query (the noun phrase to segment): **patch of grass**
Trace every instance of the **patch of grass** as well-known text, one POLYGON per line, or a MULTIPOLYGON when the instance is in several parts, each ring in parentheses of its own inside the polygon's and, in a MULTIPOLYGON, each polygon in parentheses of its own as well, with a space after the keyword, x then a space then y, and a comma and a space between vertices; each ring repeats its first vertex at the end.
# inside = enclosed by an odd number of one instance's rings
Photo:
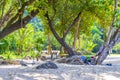
POLYGON ((19 59, 22 57, 15 54, 17 53, 13 52, 8 52, 10 51, 6 52, 0 55, 1 56, 6 60, 10 60, 19 59))

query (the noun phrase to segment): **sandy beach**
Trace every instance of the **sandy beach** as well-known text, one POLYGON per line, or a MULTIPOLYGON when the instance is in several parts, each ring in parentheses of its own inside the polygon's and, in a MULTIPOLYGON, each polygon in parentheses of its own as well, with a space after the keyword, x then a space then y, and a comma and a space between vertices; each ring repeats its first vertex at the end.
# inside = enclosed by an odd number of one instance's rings
MULTIPOLYGON (((37 69, 35 68, 38 64, 33 65, 33 66, 29 64, 27 67, 26 67, 19 65, 0 65, 0 80, 120 80, 120 65, 113 64, 112 66, 100 65, 102 66, 94 65, 76 65, 64 64, 56 63, 58 67, 58 69, 37 69)), ((109 57, 106 61, 107 62, 109 61, 109 57)), ((112 59, 113 57, 113 63, 115 63, 114 60, 113 56, 112 59)), ((42 64, 42 62, 38 63, 41 64, 42 64)), ((118 59, 117 61, 119 61, 118 59)))

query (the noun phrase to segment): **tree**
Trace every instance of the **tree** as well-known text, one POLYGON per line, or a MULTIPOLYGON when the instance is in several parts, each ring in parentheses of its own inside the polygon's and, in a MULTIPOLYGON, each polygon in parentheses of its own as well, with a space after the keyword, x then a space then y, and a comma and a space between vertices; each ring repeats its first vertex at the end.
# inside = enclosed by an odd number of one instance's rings
POLYGON ((26 6, 28 6, 34 2, 36 0, 30 0, 26 2, 25 1, 21 1, 17 0, 19 1, 5 0, 2 0, 0 7, 1 7, 0 12, 0 30, 1 28, 0 35, 0 39, 4 38, 5 36, 11 33, 16 30, 21 29, 19 28, 25 27, 26 24, 34 17, 39 13, 39 12, 38 8, 37 10, 30 10, 30 11, 29 15, 28 15, 24 17, 23 16, 24 11, 26 8, 26 6), (8 5, 7 1, 11 4, 8 5))
POLYGON ((107 38, 104 45, 100 51, 99 50, 98 57, 96 63, 96 64, 100 64, 105 60, 109 53, 109 49, 110 50, 115 46, 113 45, 117 44, 120 40, 118 37, 120 29, 119 16, 117 15, 120 15, 118 8, 118 0, 114 0, 114 9, 112 19, 111 25, 109 29, 107 38))
MULTIPOLYGON (((64 38, 60 38, 60 37, 57 33, 53 27, 53 26, 49 17, 48 12, 47 12, 45 16, 47 17, 48 23, 49 26, 51 30, 56 38, 60 43, 63 47, 64 46, 67 51, 68 51, 69 55, 69 56, 73 56, 75 54, 73 50, 71 50, 73 49, 69 47, 64 40, 64 39, 66 36, 69 30, 69 29, 66 31, 63 37, 64 38)), ((69 27, 69 28, 72 27, 71 25, 76 22, 78 17, 79 17, 80 13, 79 13, 77 17, 76 17, 74 21, 69 27)))
POLYGON ((77 34, 84 33, 88 35, 89 35, 91 26, 93 26, 93 25, 96 20, 96 23, 102 25, 100 26, 104 29, 104 33, 107 32, 108 29, 110 24, 111 24, 111 26, 108 32, 108 34, 109 35, 105 36, 104 41, 105 42, 102 50, 98 54, 98 58, 96 62, 96 64, 101 64, 107 56, 109 51, 119 40, 117 36, 118 36, 120 29, 119 19, 118 0, 112 1, 114 0, 88 0, 90 1, 84 0, 39 0, 41 1, 35 0, 27 0, 29 1, 24 0, 20 0, 12 2, 11 0, 2 0, 0 7, 0 26, 1 30, 0 35, 0 39, 4 38, 7 35, 11 33, 16 30, 20 29, 21 27, 25 27, 25 26, 31 19, 37 15, 39 17, 40 17, 43 23, 45 28, 49 30, 49 28, 57 40, 67 51, 70 57, 71 56, 75 55, 75 52, 66 41, 66 36, 71 33, 73 33, 74 36, 75 34, 74 41, 75 41, 74 44, 75 47, 76 37, 80 36, 77 34), (26 10, 28 11, 28 15, 24 16, 23 17, 25 9, 26 10), (115 2, 114 11, 111 9, 111 5, 113 9, 113 2, 115 2), (11 2, 9 3, 11 4, 7 4, 7 1, 11 2), (79 29, 79 32, 75 30, 79 29))
MULTIPOLYGON (((85 1, 79 0, 81 1, 74 0, 76 1, 71 1, 67 0, 62 2, 56 2, 55 0, 51 0, 51 2, 49 4, 49 8, 46 9, 45 17, 47 18, 49 28, 50 28, 53 34, 58 41, 68 52, 69 56, 73 56, 75 53, 73 49, 66 43, 65 39, 68 33, 70 33, 71 30, 72 32, 72 28, 75 28, 75 24, 79 21, 80 29, 89 33, 87 30, 89 30, 90 26, 92 25, 96 18, 97 20, 98 18, 101 20, 103 20, 98 17, 101 17, 98 15, 100 14, 96 15, 96 11, 97 9, 99 14, 99 12, 102 12, 98 10, 101 6, 97 5, 97 2, 94 6, 93 4, 96 2, 91 0, 89 2, 85 1), (60 34, 56 31, 58 31, 57 28, 61 29, 61 27, 63 31, 63 35, 61 37, 60 34), (81 20, 78 19, 80 18, 81 20), (86 26, 85 24, 86 22, 86 26), (59 4, 60 3, 62 4, 59 4), (94 16, 95 15, 97 16, 94 16)), ((103 11, 104 11, 104 9, 100 9, 103 11)))

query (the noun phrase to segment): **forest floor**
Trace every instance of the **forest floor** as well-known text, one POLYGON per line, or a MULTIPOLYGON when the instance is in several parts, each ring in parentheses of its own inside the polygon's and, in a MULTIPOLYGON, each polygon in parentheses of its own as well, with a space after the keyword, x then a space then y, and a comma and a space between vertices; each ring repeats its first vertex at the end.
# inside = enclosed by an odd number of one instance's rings
MULTIPOLYGON (((24 67, 20 65, 0 65, 0 80, 120 80, 120 55, 118 56, 109 56, 105 62, 104 61, 104 65, 106 63, 112 63, 112 66, 102 65, 90 65, 92 66, 88 65, 73 65, 65 64, 55 63, 58 65, 58 69, 35 69, 36 65, 39 65, 37 64, 33 66, 29 64, 27 67, 24 67)), ((41 63, 42 63, 42 61, 38 62, 41 63)))

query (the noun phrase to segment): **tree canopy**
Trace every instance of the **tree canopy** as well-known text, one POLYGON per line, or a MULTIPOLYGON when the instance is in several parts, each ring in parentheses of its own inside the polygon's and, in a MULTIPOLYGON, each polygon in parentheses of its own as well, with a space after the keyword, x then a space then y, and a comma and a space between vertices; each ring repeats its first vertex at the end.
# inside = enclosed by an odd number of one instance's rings
MULTIPOLYGON (((69 55, 70 56, 71 56, 75 55, 75 51, 77 40, 79 40, 79 45, 80 43, 80 37, 82 36, 84 38, 83 34, 88 35, 90 40, 88 41, 89 45, 85 44, 89 47, 87 50, 92 50, 89 48, 91 47, 95 47, 96 46, 92 44, 94 43, 99 44, 95 39, 97 37, 104 47, 103 51, 98 53, 99 58, 98 56, 97 63, 100 64, 105 59, 108 54, 109 50, 116 44, 119 42, 118 35, 119 35, 120 23, 120 1, 118 0, 70 0, 1 0, 0 3, 0 39, 4 38, 4 37, 13 32, 21 28, 24 28, 28 26, 26 25, 29 25, 31 20, 35 17, 37 18, 42 25, 42 28, 44 31, 48 36, 48 39, 50 43, 51 41, 50 35, 52 35, 53 34, 56 39, 67 51, 69 55), (68 43, 67 38, 68 35, 72 35, 73 39, 71 43, 72 43, 72 46, 68 43), (95 35, 91 34, 91 30, 97 31, 95 35), (100 35, 101 36, 103 36, 103 40, 101 41, 100 35), (90 39, 90 36, 92 36, 94 37, 90 39), (94 27, 97 26, 97 28, 94 27), (92 41, 93 38, 93 43, 92 41)), ((19 32, 19 36, 21 36, 26 37, 29 32, 29 30, 27 33, 27 30, 22 30, 19 32)), ((22 40, 22 38, 19 39, 22 40)), ((22 41, 23 43, 25 42, 23 41, 22 41)), ((81 39, 84 40, 86 39, 81 39)))

